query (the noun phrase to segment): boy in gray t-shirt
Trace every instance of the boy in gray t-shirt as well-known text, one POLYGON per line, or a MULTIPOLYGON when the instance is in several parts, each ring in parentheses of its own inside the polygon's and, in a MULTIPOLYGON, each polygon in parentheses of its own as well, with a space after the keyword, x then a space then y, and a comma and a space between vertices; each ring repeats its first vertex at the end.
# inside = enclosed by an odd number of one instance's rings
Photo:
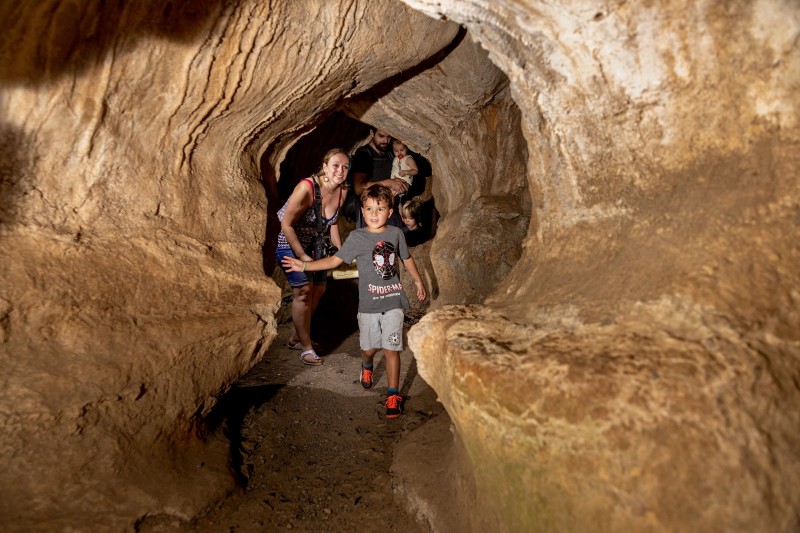
POLYGON ((365 189, 361 196, 361 209, 365 227, 351 232, 340 250, 333 256, 315 261, 305 262, 288 256, 281 262, 285 268, 298 272, 328 270, 356 260, 359 274, 359 298, 358 317, 362 363, 360 382, 365 389, 371 388, 373 383, 373 359, 378 350, 382 348, 384 352, 388 384, 386 406, 386 418, 395 418, 401 415, 403 410, 403 398, 399 395, 400 353, 403 348, 403 310, 410 306, 401 283, 398 268, 398 258, 402 261, 415 283, 418 298, 421 302, 426 296, 424 286, 414 261, 409 252, 403 233, 399 228, 386 224, 392 213, 393 194, 386 186, 374 185, 365 189))

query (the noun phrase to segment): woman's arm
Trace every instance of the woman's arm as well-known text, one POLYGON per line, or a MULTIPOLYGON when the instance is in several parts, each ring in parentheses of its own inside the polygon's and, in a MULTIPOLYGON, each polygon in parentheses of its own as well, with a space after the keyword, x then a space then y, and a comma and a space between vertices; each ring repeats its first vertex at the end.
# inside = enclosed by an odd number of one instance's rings
POLYGON ((296 186, 289 199, 281 224, 281 228, 285 236, 288 243, 296 257, 307 262, 312 258, 303 250, 296 232, 294 226, 301 218, 308 209, 312 207, 313 203, 313 194, 309 189, 309 185, 303 180, 296 186))
MULTIPOLYGON (((342 247, 341 235, 339 231, 338 222, 330 225, 330 232, 331 242, 338 248, 342 247)), ((342 193, 339 204, 338 208, 338 212, 341 217, 341 209, 345 202, 347 195, 351 193, 346 189, 342 189, 342 193)))
POLYGON ((342 243, 340 234, 338 226, 338 222, 330 226, 330 233, 331 243, 338 248, 342 248, 342 243))

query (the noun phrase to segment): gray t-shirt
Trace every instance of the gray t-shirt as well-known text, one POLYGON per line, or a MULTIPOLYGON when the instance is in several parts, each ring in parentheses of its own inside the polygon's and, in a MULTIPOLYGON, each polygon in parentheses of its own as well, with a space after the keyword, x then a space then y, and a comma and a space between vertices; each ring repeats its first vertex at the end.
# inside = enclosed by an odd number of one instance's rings
POLYGON ((411 257, 402 230, 393 226, 386 226, 386 231, 379 233, 372 233, 365 228, 353 230, 348 236, 342 247, 335 255, 348 264, 356 259, 359 276, 359 313, 378 313, 398 308, 408 309, 409 304, 400 280, 398 268, 399 262, 411 257))

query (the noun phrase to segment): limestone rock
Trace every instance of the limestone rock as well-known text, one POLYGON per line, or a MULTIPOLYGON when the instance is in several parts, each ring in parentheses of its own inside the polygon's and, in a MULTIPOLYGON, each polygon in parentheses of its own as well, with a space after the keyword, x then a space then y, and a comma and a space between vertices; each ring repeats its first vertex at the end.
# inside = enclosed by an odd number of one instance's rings
POLYGON ((430 57, 453 41, 458 26, 435 21, 394 2, 178 2, 97 3, 50 0, 36 3, 5 2, 0 9, 3 24, 0 169, 0 364, 2 371, 0 454, 0 524, 16 530, 130 530, 138 518, 154 513, 189 519, 234 488, 228 446, 213 406, 236 379, 258 361, 273 338, 280 290, 262 271, 262 246, 267 209, 259 162, 266 153, 264 173, 274 171, 287 148, 344 100, 430 57), (400 46, 385 37, 385 20, 409 40, 400 46))
POLYGON ((678 1, 652 6, 643 3, 600 6, 594 3, 410 1, 405 3, 439 17, 461 22, 508 76, 528 148, 528 177, 535 209, 519 262, 482 306, 444 307, 424 319, 409 335, 423 377, 435 388, 464 440, 486 507, 506 519, 498 531, 646 530, 790 530, 798 528, 800 424, 798 276, 800 259, 797 247, 799 142, 797 80, 800 63, 798 6, 779 2, 708 4, 678 1))

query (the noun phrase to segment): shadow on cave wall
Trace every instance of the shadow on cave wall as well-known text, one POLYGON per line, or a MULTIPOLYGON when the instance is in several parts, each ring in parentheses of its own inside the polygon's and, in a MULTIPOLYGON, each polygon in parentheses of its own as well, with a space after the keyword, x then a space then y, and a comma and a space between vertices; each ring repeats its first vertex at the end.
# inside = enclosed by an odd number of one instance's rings
POLYGON ((220 0, 143 0, 135 2, 99 2, 88 0, 65 2, 58 0, 46 0, 39 2, 0 2, 0 19, 4 22, 3 37, 7 44, 0 49, 0 81, 9 84, 17 83, 38 84, 62 75, 78 73, 99 63, 106 52, 112 48, 117 55, 136 45, 137 38, 153 35, 175 41, 189 41, 208 29, 219 18, 227 3, 220 0))
POLYGON ((0 226, 12 224, 16 220, 17 211, 16 204, 24 193, 20 182, 25 174, 28 158, 34 156, 28 136, 17 129, 6 124, 0 123, 0 226))
POLYGON ((263 385, 253 386, 245 382, 239 382, 223 395, 211 411, 203 420, 203 424, 200 432, 201 436, 207 436, 222 427, 230 447, 232 470, 239 485, 246 486, 247 479, 242 472, 243 461, 242 452, 242 430, 246 416, 250 411, 258 408, 269 401, 279 392, 283 385, 263 385))

